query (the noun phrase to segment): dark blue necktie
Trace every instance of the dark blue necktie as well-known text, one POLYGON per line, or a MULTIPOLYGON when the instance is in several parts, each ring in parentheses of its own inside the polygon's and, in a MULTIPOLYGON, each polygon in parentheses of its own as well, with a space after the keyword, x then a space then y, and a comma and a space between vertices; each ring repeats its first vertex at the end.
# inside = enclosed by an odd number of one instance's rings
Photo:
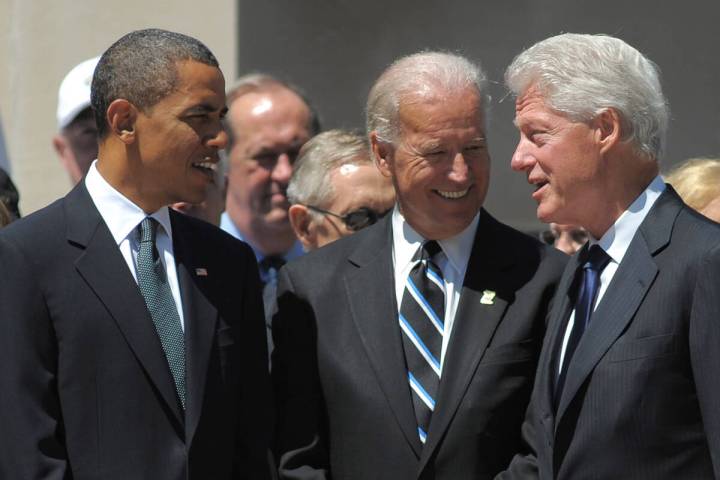
POLYGON ((581 261, 582 269, 580 270, 579 289, 575 309, 574 323, 566 347, 562 367, 556 383, 555 395, 556 407, 559 400, 565 381, 566 374, 571 360, 581 338, 589 323, 600 284, 600 274, 611 259, 599 245, 593 245, 588 250, 581 261))
POLYGON ((408 377, 418 429, 418 433, 421 443, 425 442, 437 395, 441 373, 441 355, 444 332, 445 290, 442 272, 432 259, 441 249, 437 241, 429 241, 419 248, 413 259, 415 263, 407 279, 400 309, 399 318, 408 373, 408 377))

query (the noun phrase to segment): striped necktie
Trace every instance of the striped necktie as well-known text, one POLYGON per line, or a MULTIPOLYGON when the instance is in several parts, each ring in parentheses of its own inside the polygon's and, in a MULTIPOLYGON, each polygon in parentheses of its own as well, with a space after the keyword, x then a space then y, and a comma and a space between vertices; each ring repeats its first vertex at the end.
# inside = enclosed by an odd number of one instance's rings
POLYGON ((418 429, 418 433, 421 443, 425 443, 437 395, 441 374, 441 354, 444 331, 445 289, 442 273, 432 258, 442 250, 436 241, 429 241, 419 248, 413 259, 414 264, 406 281, 399 314, 399 321, 401 329, 409 382, 418 429))
POLYGON ((140 242, 137 257, 137 271, 138 285, 146 304, 158 335, 174 381, 181 406, 185 409, 185 351, 184 336, 180 319, 164 269, 155 244, 157 221, 150 217, 146 217, 138 226, 140 242))

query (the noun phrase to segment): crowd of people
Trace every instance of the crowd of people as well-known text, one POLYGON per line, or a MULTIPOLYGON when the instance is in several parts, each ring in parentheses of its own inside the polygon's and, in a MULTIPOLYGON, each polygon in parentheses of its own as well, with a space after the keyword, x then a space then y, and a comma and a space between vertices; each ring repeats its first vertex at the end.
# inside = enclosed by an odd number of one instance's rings
POLYGON ((17 188, 0 170, 0 264, 6 272, 0 283, 0 479, 515 479, 720 478, 720 321, 720 159, 692 159, 662 178, 659 169, 670 117, 656 65, 623 40, 606 35, 562 34, 541 41, 512 58, 504 79, 515 100, 518 147, 506 164, 527 178, 540 220, 550 225, 539 239, 505 225, 483 207, 490 180, 487 77, 478 63, 455 53, 425 51, 398 58, 374 82, 366 103, 366 131, 322 130, 319 114, 301 88, 266 74, 250 74, 228 84, 213 53, 195 37, 151 28, 125 34, 100 56, 76 65, 59 86, 56 134, 52 143, 74 186, 64 198, 21 219, 17 188))

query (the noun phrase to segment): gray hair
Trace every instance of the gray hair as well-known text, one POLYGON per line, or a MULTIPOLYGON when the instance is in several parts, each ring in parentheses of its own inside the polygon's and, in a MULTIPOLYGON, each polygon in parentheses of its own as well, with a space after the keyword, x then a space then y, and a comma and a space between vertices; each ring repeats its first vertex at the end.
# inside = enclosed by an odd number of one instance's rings
POLYGON ((178 81, 177 62, 191 60, 215 67, 219 67, 217 60, 210 50, 197 39, 182 34, 159 29, 146 29, 131 32, 118 40, 103 53, 95 70, 91 86, 91 103, 100 139, 104 138, 109 130, 105 117, 109 106, 115 99, 126 99, 142 111, 146 111, 175 90, 178 81))
POLYGON ((300 204, 318 206, 324 205, 335 193, 330 178, 332 172, 344 165, 373 165, 364 136, 358 132, 335 129, 327 131, 317 135, 304 144, 293 167, 293 172, 287 190, 287 195, 291 204, 300 204))
POLYGON ((445 92, 464 89, 470 87, 475 88, 480 96, 483 107, 487 109, 490 99, 486 92, 487 77, 479 65, 458 54, 432 51, 424 51, 400 58, 388 67, 377 80, 370 91, 366 107, 366 128, 368 133, 375 131, 382 141, 393 142, 399 137, 399 103, 409 96, 420 96, 431 95, 439 89, 445 92))
MULTIPOLYGON (((238 98, 249 93, 266 92, 275 89, 286 89, 294 93, 300 97, 309 109, 310 113, 309 126, 310 136, 314 136, 320 132, 321 126, 319 115, 315 107, 309 100, 304 91, 295 85, 281 80, 268 74, 255 72, 239 77, 226 91, 227 102, 228 106, 238 98)), ((224 121, 225 129, 228 136, 228 142, 226 148, 228 152, 232 149, 236 139, 234 138, 233 131, 230 124, 230 116, 225 116, 224 121)))
POLYGON ((609 107, 613 109, 620 115, 623 140, 633 143, 639 153, 657 159, 663 151, 669 119, 669 108, 661 88, 657 66, 638 51, 620 39, 605 35, 573 34, 568 33, 552 37, 537 43, 516 57, 505 73, 506 84, 515 95, 520 95, 532 87, 536 87, 550 108, 567 115, 573 121, 590 121, 609 107))

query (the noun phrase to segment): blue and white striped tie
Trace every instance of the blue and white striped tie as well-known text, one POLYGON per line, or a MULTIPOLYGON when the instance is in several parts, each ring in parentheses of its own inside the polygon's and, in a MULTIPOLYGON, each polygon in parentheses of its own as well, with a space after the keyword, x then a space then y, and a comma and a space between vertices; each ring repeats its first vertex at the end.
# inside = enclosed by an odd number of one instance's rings
POLYGON ((409 273, 403 294, 399 317, 408 374, 408 379, 412 394, 414 409, 418 427, 418 434, 422 443, 425 443, 435 403, 441 375, 441 354, 444 331, 445 289, 442 273, 432 259, 441 249, 436 241, 429 241, 419 248, 413 259, 416 263, 409 273))

